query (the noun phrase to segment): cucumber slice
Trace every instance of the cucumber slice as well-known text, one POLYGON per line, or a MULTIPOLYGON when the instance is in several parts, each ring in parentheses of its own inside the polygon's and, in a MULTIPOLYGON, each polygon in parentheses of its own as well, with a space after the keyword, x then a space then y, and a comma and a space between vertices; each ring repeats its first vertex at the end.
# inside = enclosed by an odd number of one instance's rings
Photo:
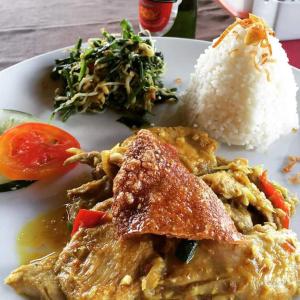
MULTIPOLYGON (((40 121, 32 115, 31 114, 15 110, 4 109, 0 109, 0 135, 4 133, 7 130, 20 124, 28 122, 33 122, 40 121)), ((13 191, 27 186, 33 183, 35 181, 19 180, 12 180, 0 174, 0 192, 2 192, 13 191)))
POLYGON ((0 174, 0 193, 3 192, 5 192, 17 190, 28 186, 34 182, 35 181, 23 180, 12 180, 0 174))
POLYGON ((11 181, 1 184, 0 185, 0 193, 2 192, 6 192, 13 191, 26 187, 30 185, 36 181, 20 180, 13 180, 15 181, 11 181))
POLYGON ((20 124, 28 122, 35 122, 39 120, 32 115, 31 114, 15 110, 4 109, 0 109, 0 135, 4 133, 7 130, 20 124))

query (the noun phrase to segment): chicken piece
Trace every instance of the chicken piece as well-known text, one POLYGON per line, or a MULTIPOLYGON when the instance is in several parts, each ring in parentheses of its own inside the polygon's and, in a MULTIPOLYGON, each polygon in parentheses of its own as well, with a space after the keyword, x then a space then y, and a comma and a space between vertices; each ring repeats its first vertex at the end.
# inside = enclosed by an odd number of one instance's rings
POLYGON ((223 204, 206 184, 199 178, 189 172, 180 161, 176 149, 170 145, 159 141, 149 130, 140 130, 136 137, 128 147, 125 158, 120 170, 114 179, 113 190, 115 200, 112 209, 114 219, 119 235, 130 236, 145 234, 157 234, 189 239, 212 239, 227 242, 234 242, 239 241, 241 237, 230 218, 226 212, 223 204))
MULTIPOLYGON (((300 287, 300 274, 299 270, 300 256, 300 249, 296 234, 289 230, 284 229, 277 231, 273 226, 267 225, 264 226, 256 225, 245 238, 244 244, 221 244, 214 241, 200 241, 193 260, 188 264, 184 264, 174 259, 169 258, 167 266, 167 275, 164 281, 164 289, 163 300, 168 294, 171 299, 202 299, 206 299, 205 296, 210 296, 210 299, 223 299, 250 300, 254 299, 267 300, 272 299, 276 300, 287 299, 291 299, 297 292, 300 287)), ((155 292, 160 293, 162 287, 158 286, 155 292)))
POLYGON ((176 149, 178 154, 181 161, 186 167, 189 171, 198 176, 209 172, 212 168, 216 166, 217 164, 215 153, 217 146, 217 142, 213 139, 209 137, 207 133, 200 130, 196 128, 186 127, 160 127, 150 128, 149 130, 154 134, 162 141, 169 144, 173 145, 176 149))
MULTIPOLYGON (((175 147, 181 161, 189 171, 198 176, 207 173, 217 165, 217 159, 215 153, 217 146, 217 142, 208 136, 208 134, 196 128, 184 127, 177 126, 179 127, 156 127, 147 129, 150 131, 161 141, 171 145, 175 147)), ((126 148, 133 140, 137 136, 133 135, 126 139, 121 145, 126 148)))
POLYGON ((79 187, 72 189, 68 191, 68 197, 70 201, 66 206, 67 207, 68 219, 72 224, 80 208, 91 209, 95 205, 111 197, 112 195, 112 181, 106 176, 104 176, 100 179, 91 181, 84 184, 79 187))
POLYGON ((272 203, 265 196, 257 187, 254 183, 250 182, 248 178, 242 184, 237 178, 237 176, 248 176, 240 171, 231 172, 223 171, 219 171, 214 173, 204 175, 202 178, 211 188, 217 195, 228 200, 231 199, 240 204, 248 208, 249 204, 256 208, 265 218, 269 222, 274 222, 273 214, 274 210, 272 203))
POLYGON ((156 255, 153 249, 151 240, 147 238, 124 240, 117 239, 115 228, 111 222, 97 227, 86 229, 82 228, 74 235, 72 239, 59 256, 55 269, 59 281, 63 291, 69 300, 86 299, 140 299, 139 296, 141 289, 139 278, 140 273, 151 258, 156 255))
MULTIPOLYGON (((156 127, 147 129, 152 132, 160 141, 167 143, 175 147, 181 161, 190 172, 198 176, 210 172, 213 168, 217 166, 217 159, 214 153, 217 147, 216 141, 209 137, 207 133, 195 128, 183 127, 156 127)), ((96 165, 98 169, 101 168, 105 174, 111 178, 114 178, 118 171, 123 161, 123 157, 129 145, 133 142, 136 137, 136 134, 130 136, 120 144, 118 144, 111 149, 102 151, 100 155, 101 159, 101 164, 96 165)))
POLYGON ((243 233, 243 234, 248 232, 254 227, 251 214, 247 209, 247 208, 241 205, 237 207, 234 206, 227 203, 224 204, 224 205, 228 214, 229 214, 239 232, 243 233))
POLYGON ((15 289, 18 293, 32 298, 36 298, 44 300, 62 300, 66 299, 60 287, 58 280, 55 275, 53 268, 58 256, 58 253, 54 253, 42 258, 34 261, 27 265, 23 265, 15 270, 6 278, 5 283, 9 285, 15 289))
MULTIPOLYGON (((217 147, 216 141, 209 137, 208 134, 196 128, 182 127, 155 127, 149 129, 158 139, 175 147, 181 161, 189 171, 198 176, 210 172, 213 168, 217 166, 217 159, 215 155, 215 151, 217 147)), ((105 174, 112 178, 116 175, 123 161, 123 157, 128 147, 136 137, 136 134, 130 136, 121 143, 109 150, 105 150, 101 152, 101 166, 105 174)))

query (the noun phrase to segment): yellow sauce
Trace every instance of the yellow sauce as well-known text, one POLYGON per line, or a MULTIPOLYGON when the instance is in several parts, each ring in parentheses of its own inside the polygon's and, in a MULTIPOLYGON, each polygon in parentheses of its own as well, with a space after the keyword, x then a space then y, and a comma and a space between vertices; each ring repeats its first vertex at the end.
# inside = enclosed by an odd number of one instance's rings
POLYGON ((21 264, 26 264, 35 259, 40 258, 50 253, 57 251, 61 251, 69 239, 70 233, 67 226, 66 210, 64 206, 57 209, 44 213, 40 214, 35 218, 26 223, 20 231, 17 238, 17 250, 21 264))

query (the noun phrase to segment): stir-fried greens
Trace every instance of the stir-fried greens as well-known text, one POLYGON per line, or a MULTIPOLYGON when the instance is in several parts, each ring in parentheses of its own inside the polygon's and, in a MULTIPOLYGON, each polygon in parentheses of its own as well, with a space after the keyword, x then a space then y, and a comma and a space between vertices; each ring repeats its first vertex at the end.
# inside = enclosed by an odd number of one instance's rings
POLYGON ((133 115, 139 117, 139 122, 146 113, 151 111, 154 104, 163 102, 167 100, 176 100, 175 89, 170 89, 164 88, 160 78, 164 70, 164 62, 162 54, 156 51, 150 38, 142 38, 140 34, 135 34, 131 25, 126 19, 121 22, 122 33, 120 38, 105 31, 102 32, 103 38, 98 38, 90 39, 86 48, 82 47, 82 40, 80 39, 72 50, 67 58, 55 61, 55 66, 52 72, 53 78, 62 78, 64 83, 63 89, 57 89, 54 101, 54 109, 53 116, 58 112, 64 122, 73 114, 84 112, 99 112, 108 107, 118 111, 125 115, 125 120, 133 115))

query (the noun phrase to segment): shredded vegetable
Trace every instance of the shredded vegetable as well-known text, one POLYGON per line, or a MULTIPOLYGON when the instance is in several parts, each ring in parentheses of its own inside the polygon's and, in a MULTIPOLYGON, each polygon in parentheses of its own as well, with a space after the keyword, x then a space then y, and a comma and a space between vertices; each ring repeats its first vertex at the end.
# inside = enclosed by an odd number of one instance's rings
POLYGON ((100 112, 107 108, 111 108, 127 116, 128 114, 140 117, 151 111, 154 104, 163 102, 167 100, 176 100, 175 89, 168 89, 164 87, 160 79, 164 69, 164 60, 162 54, 156 51, 151 38, 144 38, 139 34, 135 34, 131 25, 126 19, 121 22, 122 32, 120 38, 105 31, 102 32, 103 38, 98 38, 90 39, 86 48, 82 46, 82 40, 80 39, 72 50, 67 58, 55 61, 55 66, 52 72, 53 79, 62 79, 64 83, 63 89, 57 89, 54 101, 54 107, 53 116, 58 113, 64 122, 73 114, 85 112, 100 112))

